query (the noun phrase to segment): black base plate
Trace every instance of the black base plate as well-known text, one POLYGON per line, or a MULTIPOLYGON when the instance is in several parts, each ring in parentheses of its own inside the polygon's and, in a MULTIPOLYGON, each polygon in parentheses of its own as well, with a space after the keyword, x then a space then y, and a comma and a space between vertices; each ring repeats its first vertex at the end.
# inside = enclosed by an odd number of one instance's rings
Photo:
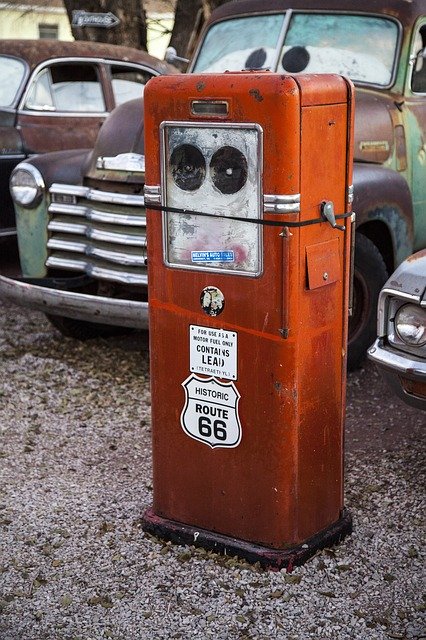
POLYGON ((246 560, 251 563, 258 563, 263 567, 277 570, 286 569, 288 573, 296 566, 302 565, 319 550, 336 544, 352 532, 352 516, 347 510, 343 509, 339 520, 297 546, 280 549, 274 549, 217 533, 213 531, 201 529, 156 515, 152 509, 148 509, 142 519, 142 525, 144 530, 159 538, 171 541, 178 544, 200 547, 222 554, 230 556, 237 556, 246 560))

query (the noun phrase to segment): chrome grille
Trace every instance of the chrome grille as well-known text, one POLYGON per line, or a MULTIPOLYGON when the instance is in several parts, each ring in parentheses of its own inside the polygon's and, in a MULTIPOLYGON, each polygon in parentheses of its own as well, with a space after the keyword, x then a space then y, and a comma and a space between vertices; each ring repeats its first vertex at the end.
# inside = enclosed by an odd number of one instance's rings
POLYGON ((53 184, 50 189, 49 221, 48 226, 49 237, 47 242, 48 254, 46 265, 55 268, 83 272, 93 277, 126 284, 139 285, 147 285, 146 248, 146 221, 143 195, 138 195, 106 192, 88 187, 59 184, 53 184))

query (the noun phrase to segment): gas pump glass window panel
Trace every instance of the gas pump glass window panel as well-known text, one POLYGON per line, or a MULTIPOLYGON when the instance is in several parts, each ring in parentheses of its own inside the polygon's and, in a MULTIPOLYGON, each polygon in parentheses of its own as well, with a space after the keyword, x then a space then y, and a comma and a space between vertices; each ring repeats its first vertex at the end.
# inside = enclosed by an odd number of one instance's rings
POLYGON ((397 23, 390 19, 374 16, 342 14, 308 13, 292 12, 289 20, 285 23, 285 14, 259 15, 228 20, 213 25, 203 41, 193 68, 194 72, 217 72, 264 68, 279 72, 298 73, 335 73, 348 76, 355 82, 366 83, 388 87, 392 82, 399 32, 397 23), (366 48, 366 42, 375 43, 366 48))
POLYGON ((261 215, 261 200, 262 134, 261 128, 256 124, 206 125, 162 123, 163 181, 164 205, 168 207, 204 213, 209 216, 186 213, 166 212, 164 216, 164 242, 165 262, 170 265, 191 269, 200 269, 217 272, 228 271, 248 276, 260 275, 262 268, 261 241, 262 237, 261 224, 232 219, 235 217, 258 220, 261 215))

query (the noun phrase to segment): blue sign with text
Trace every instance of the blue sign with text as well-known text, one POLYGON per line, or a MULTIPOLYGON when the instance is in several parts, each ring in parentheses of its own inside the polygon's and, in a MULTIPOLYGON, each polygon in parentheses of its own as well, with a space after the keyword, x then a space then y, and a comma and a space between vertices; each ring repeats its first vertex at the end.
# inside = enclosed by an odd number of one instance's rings
POLYGON ((191 258, 192 262, 234 262, 234 251, 191 251, 191 258))

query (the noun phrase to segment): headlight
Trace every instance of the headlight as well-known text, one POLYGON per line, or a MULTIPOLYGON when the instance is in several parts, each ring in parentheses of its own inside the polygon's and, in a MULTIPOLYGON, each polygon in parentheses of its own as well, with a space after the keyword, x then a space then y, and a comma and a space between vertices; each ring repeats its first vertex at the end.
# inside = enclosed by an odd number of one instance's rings
POLYGON ((397 311, 394 322, 396 331, 399 337, 405 344, 413 346, 422 346, 426 344, 426 310, 412 304, 406 304, 397 311))
POLYGON ((45 185, 41 173, 32 165, 22 161, 13 171, 10 180, 10 192, 15 203, 23 207, 32 208, 38 205, 43 195, 45 185))

